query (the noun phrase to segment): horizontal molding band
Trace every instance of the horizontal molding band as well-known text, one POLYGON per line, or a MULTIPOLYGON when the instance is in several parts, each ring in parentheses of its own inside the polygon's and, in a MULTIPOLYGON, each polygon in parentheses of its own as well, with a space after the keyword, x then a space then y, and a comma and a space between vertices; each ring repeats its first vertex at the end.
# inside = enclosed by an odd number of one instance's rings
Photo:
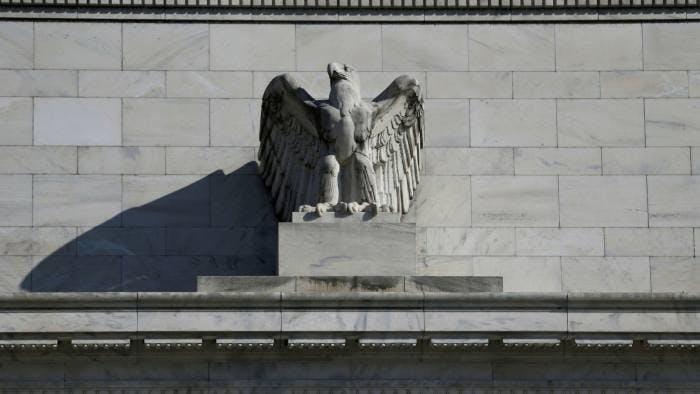
POLYGON ((614 8, 675 8, 694 7, 698 6, 698 0, 0 0, 0 5, 35 6, 90 6, 113 7, 163 7, 170 8, 187 7, 198 8, 221 7, 235 8, 316 9, 408 9, 415 10, 438 9, 502 9, 525 8, 551 9, 614 8))
POLYGON ((246 6, 203 6, 164 5, 80 4, 37 4, 29 0, 23 4, 0 3, 0 20, 66 20, 152 22, 201 22, 272 23, 435 23, 548 23, 571 22, 597 22, 601 23, 700 20, 700 8, 691 4, 666 5, 593 6, 511 6, 485 7, 378 7, 372 8, 354 7, 246 6))
POLYGON ((421 293, 363 292, 305 293, 257 292, 235 293, 142 292, 104 293, 81 292, 77 293, 12 293, 0 295, 0 311, 42 309, 60 310, 91 309, 206 309, 287 309, 326 308, 334 309, 355 308, 390 308, 407 309, 424 308, 492 309, 506 308, 510 310, 535 309, 638 310, 700 310, 700 293, 483 293, 421 293))

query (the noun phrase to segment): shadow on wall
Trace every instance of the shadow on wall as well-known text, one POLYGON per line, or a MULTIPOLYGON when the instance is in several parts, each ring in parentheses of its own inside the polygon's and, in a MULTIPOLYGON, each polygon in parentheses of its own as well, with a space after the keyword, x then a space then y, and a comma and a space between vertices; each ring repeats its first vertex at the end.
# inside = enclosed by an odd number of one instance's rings
POLYGON ((266 189, 257 173, 257 163, 251 162, 231 173, 214 172, 199 180, 146 204, 124 211, 94 228, 78 231, 78 237, 38 262, 21 283, 21 289, 34 292, 113 291, 195 291, 198 275, 276 275, 277 221, 266 189))

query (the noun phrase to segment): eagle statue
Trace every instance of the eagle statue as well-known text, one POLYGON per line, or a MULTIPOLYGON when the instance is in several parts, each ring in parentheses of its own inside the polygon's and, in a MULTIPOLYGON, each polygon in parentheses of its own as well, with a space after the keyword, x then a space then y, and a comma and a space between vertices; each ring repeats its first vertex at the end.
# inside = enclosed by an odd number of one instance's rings
POLYGON ((327 67, 331 87, 328 100, 316 100, 288 74, 279 75, 270 82, 263 95, 260 126, 259 168, 262 177, 271 194, 275 210, 280 220, 289 221, 294 211, 314 212, 321 216, 326 212, 389 212, 406 213, 419 181, 423 140, 423 101, 419 84, 415 79, 405 75, 399 76, 380 94, 371 101, 362 100, 359 77, 352 66, 331 62, 327 67))

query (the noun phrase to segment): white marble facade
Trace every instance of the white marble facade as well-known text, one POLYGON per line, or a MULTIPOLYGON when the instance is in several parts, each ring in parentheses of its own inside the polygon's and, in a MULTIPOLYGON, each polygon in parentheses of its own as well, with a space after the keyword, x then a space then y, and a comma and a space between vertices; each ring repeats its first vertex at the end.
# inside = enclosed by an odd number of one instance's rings
POLYGON ((197 275, 276 274, 277 223, 255 167, 261 92, 274 75, 290 71, 317 98, 329 92, 324 67, 330 60, 356 65, 366 94, 376 93, 398 74, 411 74, 424 85, 426 126, 424 174, 410 216, 418 225, 416 272, 426 275, 503 275, 505 291, 664 292, 698 292, 700 261, 695 257, 700 215, 700 22, 468 24, 343 24, 283 23, 271 24, 42 21, 0 21, 0 272, 0 291, 93 290, 194 290, 197 275))

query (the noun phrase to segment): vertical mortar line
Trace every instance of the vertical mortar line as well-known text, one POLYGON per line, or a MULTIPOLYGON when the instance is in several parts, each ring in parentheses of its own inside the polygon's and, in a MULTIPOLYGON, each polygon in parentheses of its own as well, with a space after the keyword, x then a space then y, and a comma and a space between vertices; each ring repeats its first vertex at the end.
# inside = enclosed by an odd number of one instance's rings
POLYGON ((643 122, 644 142, 644 148, 647 148, 647 136, 646 117, 646 98, 642 98, 643 110, 643 122))
POLYGON ((602 99, 602 72, 600 71, 597 72, 598 76, 598 98, 601 99, 602 99))
POLYGON ((470 26, 471 25, 467 24, 466 29, 466 38, 467 58, 467 71, 471 71, 470 66, 471 68, 470 61, 470 38, 469 40, 470 34, 470 26))
POLYGON ((601 176, 604 175, 603 164, 603 149, 605 149, 601 146, 600 148, 599 146, 600 158, 600 174, 601 176))
POLYGON ((640 28, 641 42, 641 53, 642 59, 641 57, 642 67, 642 71, 646 70, 645 69, 645 57, 644 38, 644 23, 640 22, 639 24, 640 28))
POLYGON ((650 218, 649 199, 649 192, 648 179, 648 175, 644 175, 645 182, 646 196, 645 195, 646 199, 647 217, 647 228, 650 228, 650 218))
POLYGON ((557 191, 557 197, 558 217, 558 228, 561 229, 561 211, 560 192, 560 175, 556 175, 557 191))
MULTIPOLYGON (((560 287, 561 291, 564 291, 564 281, 563 264, 563 260, 562 256, 558 256, 559 263, 560 267, 560 287)), ((567 331, 568 329, 568 310, 567 312, 567 331)))
POLYGON ((121 44, 121 68, 120 68, 123 72, 124 68, 124 23, 120 23, 121 44))

